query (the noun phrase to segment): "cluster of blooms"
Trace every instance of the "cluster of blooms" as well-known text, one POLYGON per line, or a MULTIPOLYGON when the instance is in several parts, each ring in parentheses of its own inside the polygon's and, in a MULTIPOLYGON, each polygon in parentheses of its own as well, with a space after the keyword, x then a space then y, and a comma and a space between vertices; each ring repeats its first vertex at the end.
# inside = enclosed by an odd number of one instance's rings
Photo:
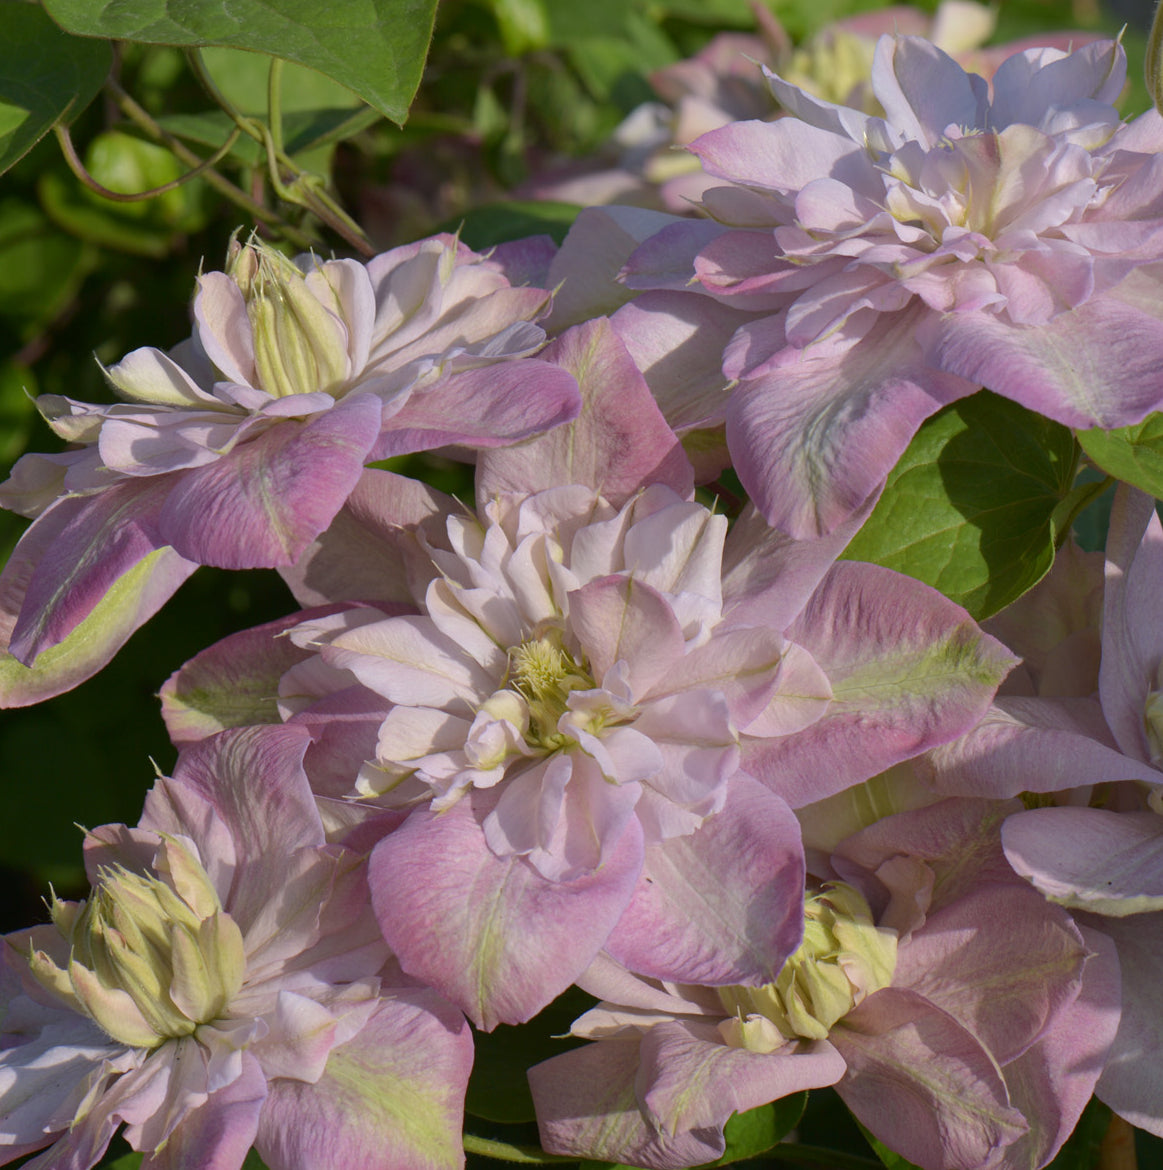
POLYGON ((552 1153, 670 1170, 720 1158, 730 1115, 829 1084, 873 1135, 925 1170, 1037 1170, 1055 1157, 1093 1093, 1129 1122, 1163 1135, 1163 1022, 1151 993, 1163 953, 1163 530, 1148 498, 1120 488, 1104 563, 1066 548, 1046 581, 983 628, 936 590, 884 567, 841 559, 897 457, 929 413, 983 386, 1072 427, 1122 426, 1163 407, 1163 119, 1153 112, 1124 125, 1112 109, 1126 70, 1118 44, 1017 52, 985 83, 925 39, 882 37, 870 80, 879 113, 831 103, 768 74, 787 118, 725 124, 693 144, 709 178, 702 220, 606 209, 584 213, 562 248, 527 239, 481 255, 442 235, 362 263, 286 259, 262 243, 233 244, 225 271, 200 276, 191 337, 168 353, 139 349, 108 370, 117 406, 42 397, 41 411, 69 448, 19 462, 0 501, 34 520, 0 577, 3 703, 27 705, 97 671, 198 565, 279 568, 302 610, 209 647, 166 682, 161 703, 180 761, 148 794, 141 822, 86 833, 87 901, 51 900, 51 923, 9 935, 0 970, 0 1162, 31 1154, 34 1170, 88 1170, 120 1127, 149 1170, 238 1170, 252 1145, 271 1169, 457 1167, 472 1032, 528 1021, 574 983, 601 1001, 573 1025, 584 1043, 529 1070, 543 1146, 552 1153), (373 463, 437 447, 475 462, 475 507, 373 463), (753 499, 730 523, 695 490, 730 461, 753 499))

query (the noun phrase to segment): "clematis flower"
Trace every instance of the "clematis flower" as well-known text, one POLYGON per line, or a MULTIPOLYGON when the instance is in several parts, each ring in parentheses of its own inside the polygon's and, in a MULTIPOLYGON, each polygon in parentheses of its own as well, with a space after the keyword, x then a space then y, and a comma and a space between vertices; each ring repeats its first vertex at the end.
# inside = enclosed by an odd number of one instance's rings
POLYGON ((883 38, 877 44, 871 84, 885 117, 826 102, 770 73, 772 90, 791 115, 772 122, 744 121, 708 133, 691 145, 709 176, 734 184, 707 189, 702 206, 713 222, 673 222, 636 250, 623 271, 631 288, 661 290, 635 301, 635 329, 664 338, 699 312, 687 302, 704 296, 738 312, 737 327, 723 354, 723 374, 735 383, 725 406, 727 442, 742 481, 771 524, 805 538, 830 531, 872 496, 924 418, 982 385, 1071 427, 1113 427, 1135 423, 1162 404, 1163 317, 1153 263, 1163 257, 1163 210, 1157 197, 1163 122, 1154 110, 1125 126, 1111 105, 1123 88, 1126 61, 1118 43, 1095 43, 1068 55, 1052 49, 1028 50, 1005 59, 989 85, 922 38, 883 38), (697 290, 676 301, 692 278, 697 290))
POLYGON ((893 1150, 926 1170, 1042 1167, 1053 1158, 1088 1101, 1119 1022, 1118 966, 1110 942, 1095 932, 1081 932, 1066 913, 1029 889, 1004 863, 998 829, 1006 813, 994 802, 952 800, 878 821, 840 844, 826 880, 805 895, 803 941, 772 984, 762 987, 705 987, 641 974, 602 955, 578 982, 604 1001, 574 1023, 573 1034, 597 1041, 537 1064, 529 1073, 543 1145, 548 1151, 669 1170, 715 1160, 724 1150, 723 1127, 730 1116, 804 1089, 832 1084, 858 1119, 893 1150))
POLYGON ((472 1048, 463 1017, 432 991, 392 983, 389 955, 370 912, 364 863, 358 855, 327 843, 300 763, 309 738, 301 728, 234 731, 198 745, 183 757, 173 779, 160 779, 149 794, 140 826, 107 825, 88 834, 84 851, 93 889, 85 902, 51 901, 52 924, 6 935, 0 989, 3 1001, 0 1083, 0 1162, 43 1150, 24 1165, 84 1169, 98 1162, 118 1127, 151 1170, 238 1169, 252 1143, 272 1170, 339 1164, 385 1168, 461 1166, 460 1122, 472 1048))
POLYGON ((806 545, 777 536, 753 512, 740 518, 729 537, 725 518, 690 499, 692 468, 609 322, 596 321, 563 334, 544 354, 577 376, 586 407, 576 421, 524 445, 483 453, 477 464, 477 510, 384 471, 368 471, 337 521, 289 576, 301 604, 333 607, 288 634, 305 660, 239 635, 204 653, 165 686, 166 719, 184 740, 255 713, 232 696, 266 693, 281 668, 280 711, 266 703, 261 717, 309 724, 316 739, 308 767, 321 800, 347 795, 402 818, 371 855, 373 897, 385 936, 406 971, 440 989, 483 1026, 526 1019, 571 983, 603 946, 630 961, 646 939, 663 939, 694 982, 768 983, 799 934, 802 861, 792 807, 841 789, 965 730, 979 715, 1012 659, 958 608, 919 583, 874 566, 833 563, 851 533, 806 545), (714 891, 741 873, 770 909, 762 919, 714 891), (255 683, 239 677, 243 657, 254 662, 255 683))
MULTIPOLYGON (((56 434, 78 446, 58 456, 26 455, 0 490, 0 504, 36 518, 0 579, 11 655, 26 666, 68 636, 108 595, 116 595, 80 649, 101 666, 133 627, 150 614, 198 563, 231 568, 290 565, 329 524, 371 460, 453 443, 476 447, 516 441, 570 418, 577 409, 577 388, 562 370, 529 357, 545 340, 534 320, 549 307, 542 289, 511 287, 497 264, 444 236, 382 254, 365 266, 352 260, 289 260, 260 242, 232 246, 227 271, 203 274, 194 300, 195 334, 169 354, 150 348, 136 350, 106 372, 120 403, 99 407, 49 395, 37 402, 56 434)), ((30 702, 51 692, 61 667, 53 662, 46 681, 15 675, 7 702, 30 702)))

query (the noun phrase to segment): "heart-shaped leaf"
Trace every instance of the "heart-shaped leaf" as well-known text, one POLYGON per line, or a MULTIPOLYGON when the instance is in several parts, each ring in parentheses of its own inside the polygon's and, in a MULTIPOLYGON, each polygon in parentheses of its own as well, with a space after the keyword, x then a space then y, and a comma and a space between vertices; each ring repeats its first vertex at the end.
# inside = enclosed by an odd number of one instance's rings
POLYGON ((9 168, 37 143, 66 113, 73 118, 87 106, 105 81, 113 57, 108 43, 80 39, 61 31, 39 6, 19 0, 0 0, 0 103, 0 173, 9 168))
POLYGON ((1077 438, 1084 451, 1103 471, 1156 497, 1163 497, 1163 413, 1156 412, 1150 415, 1139 424, 1107 431, 1099 429, 1078 431, 1077 438))
POLYGON ((46 0, 48 11, 67 31, 85 36, 185 46, 215 45, 263 52, 310 67, 345 85, 394 122, 402 124, 419 83, 434 21, 436 0, 334 0, 324 5, 315 0, 188 0, 180 6, 180 19, 168 0, 46 0))
POLYGON ((846 549, 845 558, 873 562, 909 575, 935 587, 981 621, 1032 587, 1051 568, 1056 536, 1055 511, 1071 491, 1077 450, 1070 430, 985 390, 948 407, 925 422, 894 468, 872 516, 846 549))

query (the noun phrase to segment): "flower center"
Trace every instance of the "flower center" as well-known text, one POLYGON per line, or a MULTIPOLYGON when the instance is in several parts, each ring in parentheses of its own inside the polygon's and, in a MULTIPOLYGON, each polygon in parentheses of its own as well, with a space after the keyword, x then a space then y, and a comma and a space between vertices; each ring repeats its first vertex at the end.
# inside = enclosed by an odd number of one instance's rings
POLYGON ((526 640, 510 651, 510 668, 513 685, 526 701, 529 712, 529 726, 524 737, 530 745, 554 751, 567 743, 567 737, 558 731, 558 723, 567 710, 569 696, 572 691, 594 689, 595 683, 586 665, 575 660, 564 647, 557 630, 526 640))
POLYGON ((732 1017, 719 1026, 727 1045, 769 1053, 788 1041, 825 1039, 834 1024, 867 996, 891 983, 896 964, 897 933, 875 925, 867 902, 857 890, 845 883, 837 882, 805 897, 805 925, 803 942, 785 964, 775 982, 758 988, 737 986, 718 989, 720 1000, 732 1017))
POLYGON ((154 1048, 167 1040, 192 1034, 199 1025, 219 1018, 242 985, 246 962, 241 933, 236 923, 223 910, 201 862, 179 840, 163 837, 156 867, 168 880, 115 865, 102 869, 88 902, 77 904, 52 900, 52 922, 71 945, 67 965, 62 968, 43 952, 33 952, 29 960, 32 973, 44 987, 92 1019, 113 1039, 132 1047, 154 1048))

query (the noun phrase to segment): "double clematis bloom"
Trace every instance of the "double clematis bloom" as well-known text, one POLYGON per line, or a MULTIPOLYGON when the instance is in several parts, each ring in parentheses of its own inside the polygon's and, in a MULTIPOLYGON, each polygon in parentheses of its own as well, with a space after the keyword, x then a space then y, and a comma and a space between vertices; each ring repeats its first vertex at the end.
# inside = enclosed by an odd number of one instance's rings
POLYGON ((228 640, 190 664, 164 688, 171 733, 187 740, 256 713, 237 709, 235 693, 281 695, 258 708, 263 718, 306 724, 316 739, 307 767, 320 797, 341 821, 335 798, 346 794, 392 827, 371 855, 371 885, 381 927, 405 971, 434 985, 485 1027, 528 1018, 569 985, 601 949, 637 962, 646 940, 662 939, 693 982, 769 983, 799 938, 803 863, 792 807, 838 790, 964 731, 980 714, 1012 659, 958 608, 915 581, 873 566, 833 563, 849 534, 805 545, 777 536, 752 512, 728 535, 726 519, 689 498, 693 470, 609 323, 600 320, 563 334, 544 355, 577 375, 586 405, 578 420, 523 446, 486 452, 478 459, 477 512, 384 471, 368 471, 337 522, 290 575, 301 603, 330 606, 263 650, 259 632, 228 640), (715 891, 744 880, 763 893, 763 916, 715 891), (240 680, 238 661, 255 660, 256 682, 240 680))
MULTIPOLYGON (((1080 928, 1013 874, 1002 855, 999 828, 1007 809, 991 802, 951 800, 884 819, 838 844, 829 879, 805 897, 803 941, 772 984, 764 987, 706 987, 642 974, 601 955, 579 983, 604 1001, 574 1023, 573 1034, 597 1041, 537 1065, 529 1072, 544 1147, 551 1152, 668 1169, 714 1161, 724 1150, 723 1128, 730 1116, 804 1089, 833 1084, 858 1119, 895 1151, 926 1170, 1041 1167, 1053 1158, 1089 1099, 1119 1022, 1118 965, 1108 939, 1080 928)), ((741 885, 736 894, 746 903, 752 892, 741 885)))
MULTIPOLYGON (((708 188, 702 200, 710 221, 667 225, 632 254, 622 274, 631 288, 654 289, 629 308, 643 349, 665 348, 674 334, 709 367, 728 323, 717 323, 700 342, 679 325, 699 315, 689 296, 712 297, 714 321, 726 310, 738 311, 721 369, 734 386, 718 413, 738 474, 765 516, 778 528, 806 538, 830 531, 874 494, 924 418, 982 385, 1073 428, 1134 424, 1159 406, 1163 319, 1153 263, 1163 258, 1163 209, 1158 194, 1163 122, 1154 110, 1124 126, 1112 106, 1126 79, 1123 50, 1111 41, 1092 44, 1069 55, 1054 49, 1026 50, 1003 61, 989 86, 924 39, 882 37, 876 48, 871 85, 884 117, 829 103, 769 74, 770 85, 790 115, 771 122, 741 121, 706 134, 691 145, 709 175, 734 185, 708 188)), ((667 415, 676 392, 663 377, 657 389, 667 415)))
MULTIPOLYGON (((563 370, 530 357, 545 341, 536 320, 549 306, 543 289, 510 287, 499 262, 476 254, 449 237, 437 237, 383 254, 366 265, 350 260, 289 260, 259 242, 233 246, 227 271, 202 274, 194 302, 195 334, 169 354, 150 348, 136 350, 107 371, 120 403, 101 407, 47 395, 37 403, 54 430, 76 447, 58 456, 26 455, 0 490, 0 504, 36 518, 0 580, 9 654, 26 665, 62 641, 108 596, 105 610, 81 639, 84 662, 49 665, 47 687, 64 690, 101 664, 199 563, 232 568, 291 565, 331 522, 370 461, 453 443, 477 447, 518 441, 572 417, 578 406, 576 385, 563 370)), ((10 668, 9 704, 44 697, 44 686, 10 668)))
POLYGON ((85 1169, 99 1161, 118 1126, 151 1170, 238 1169, 253 1144, 272 1170, 344 1164, 377 1167, 461 1166, 460 1122, 472 1048, 464 1018, 431 990, 401 985, 369 909, 365 864, 357 854, 327 843, 300 761, 309 739, 301 729, 267 728, 230 732, 196 747, 150 792, 139 828, 109 824, 87 835, 85 850, 93 891, 82 904, 52 899, 52 924, 6 936, 2 972, 3 1018, 0 1057, 0 1161, 48 1148, 25 1165, 85 1169))

